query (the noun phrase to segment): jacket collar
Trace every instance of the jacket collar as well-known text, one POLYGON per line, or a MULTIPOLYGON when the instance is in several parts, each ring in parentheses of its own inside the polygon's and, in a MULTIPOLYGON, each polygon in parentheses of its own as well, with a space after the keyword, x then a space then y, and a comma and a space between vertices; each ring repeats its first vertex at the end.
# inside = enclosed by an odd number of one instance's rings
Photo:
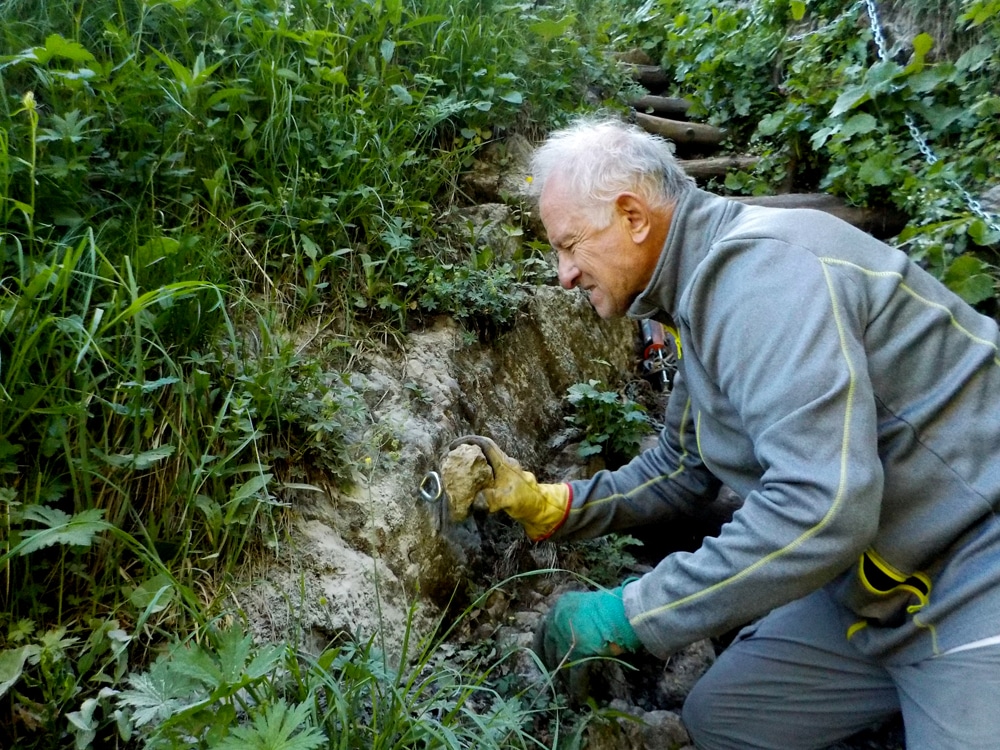
POLYGON ((677 202, 665 242, 651 279, 645 290, 635 299, 627 312, 628 317, 638 319, 658 317, 658 313, 664 313, 671 318, 676 318, 677 303, 696 270, 713 245, 722 225, 732 219, 743 207, 734 201, 694 188, 684 193, 677 202))

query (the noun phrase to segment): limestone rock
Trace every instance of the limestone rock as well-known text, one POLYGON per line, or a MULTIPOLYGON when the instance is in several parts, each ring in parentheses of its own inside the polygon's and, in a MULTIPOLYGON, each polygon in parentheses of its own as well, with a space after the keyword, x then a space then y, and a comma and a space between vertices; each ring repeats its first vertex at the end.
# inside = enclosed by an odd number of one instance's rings
POLYGON ((476 497, 480 491, 490 486, 493 479, 493 472, 484 454, 478 446, 469 444, 461 444, 449 452, 441 462, 441 476, 448 499, 450 516, 450 521, 462 521, 466 519, 476 497))
POLYGON ((588 727, 586 747, 590 750, 679 750, 690 743, 690 739, 678 715, 672 711, 660 710, 644 712, 624 701, 618 700, 612 702, 609 708, 635 718, 619 718, 613 721, 594 722, 588 727))
POLYGON ((715 651, 710 641, 706 639, 692 644, 670 657, 657 684, 657 695, 660 705, 679 708, 695 683, 715 661, 715 651))

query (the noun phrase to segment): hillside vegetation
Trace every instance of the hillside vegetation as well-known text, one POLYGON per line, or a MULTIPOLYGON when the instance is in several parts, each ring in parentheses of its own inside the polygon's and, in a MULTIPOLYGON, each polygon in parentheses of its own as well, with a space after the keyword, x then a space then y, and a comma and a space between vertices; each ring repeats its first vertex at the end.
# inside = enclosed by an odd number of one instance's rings
POLYGON ((891 204, 911 217, 899 243, 970 301, 994 312, 1000 227, 979 199, 1000 181, 1000 2, 906 3, 913 33, 889 32, 883 58, 860 2, 619 0, 504 3, 496 0, 92 0, 8 0, 0 5, 0 444, 0 746, 24 748, 530 747, 539 708, 490 683, 488 672, 444 666, 429 645, 416 648, 394 669, 374 643, 345 642, 316 656, 299 649, 299 633, 274 646, 253 645, 226 607, 227 586, 245 562, 285 543, 284 490, 306 480, 304 465, 336 482, 348 483, 374 442, 393 436, 365 429, 366 409, 347 377, 357 351, 394 342, 430 315, 451 314, 483 340, 512 325, 522 293, 551 279, 545 244, 527 236, 513 258, 501 258, 441 229, 447 208, 467 202, 458 178, 489 143, 500 160, 506 135, 538 136, 586 106, 622 110, 633 85, 608 52, 641 47, 673 75, 676 94, 692 98, 692 115, 727 127, 730 148, 764 156, 756 171, 729 175, 717 190, 760 194, 790 187, 834 192, 858 204, 891 204))

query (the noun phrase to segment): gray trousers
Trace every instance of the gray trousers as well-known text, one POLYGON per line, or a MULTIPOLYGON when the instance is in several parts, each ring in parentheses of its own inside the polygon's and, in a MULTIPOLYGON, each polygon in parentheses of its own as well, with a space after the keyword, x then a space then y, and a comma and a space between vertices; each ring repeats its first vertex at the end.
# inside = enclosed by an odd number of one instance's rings
POLYGON ((901 711, 908 750, 997 750, 1000 746, 1000 644, 960 650, 905 666, 881 665, 859 652, 846 640, 842 614, 826 592, 822 590, 777 609, 754 625, 745 628, 691 691, 683 710, 684 722, 698 750, 820 750, 901 711))

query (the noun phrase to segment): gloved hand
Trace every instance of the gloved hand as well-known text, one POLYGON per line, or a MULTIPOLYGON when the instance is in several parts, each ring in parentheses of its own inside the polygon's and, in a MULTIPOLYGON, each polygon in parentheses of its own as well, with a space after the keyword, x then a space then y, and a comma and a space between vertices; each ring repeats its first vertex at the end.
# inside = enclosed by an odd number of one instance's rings
POLYGON ((528 537, 534 541, 540 541, 551 535, 564 521, 568 513, 571 500, 569 485, 565 484, 539 484, 532 473, 522 470, 518 462, 504 454, 494 441, 485 437, 472 435, 459 438, 450 444, 449 451, 462 444, 471 444, 480 448, 489 463, 494 475, 492 486, 481 491, 491 513, 502 510, 522 525, 528 537))
POLYGON ((617 656, 629 651, 638 650, 642 645, 626 615, 623 602, 623 588, 629 581, 614 589, 566 593, 559 598, 544 618, 535 634, 534 649, 548 669, 552 670, 566 662, 597 656, 617 656))

